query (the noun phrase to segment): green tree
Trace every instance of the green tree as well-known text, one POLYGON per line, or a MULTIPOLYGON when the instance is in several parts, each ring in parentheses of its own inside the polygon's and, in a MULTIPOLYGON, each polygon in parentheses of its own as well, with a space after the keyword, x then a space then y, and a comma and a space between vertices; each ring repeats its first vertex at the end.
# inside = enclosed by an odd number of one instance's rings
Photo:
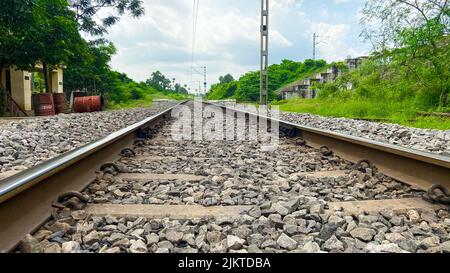
POLYGON ((43 66, 43 70, 46 92, 51 92, 48 75, 49 71, 57 65, 62 64, 67 64, 71 57, 80 54, 84 54, 87 48, 87 44, 81 37, 78 31, 78 26, 74 19, 74 13, 70 10, 66 0, 36 0, 36 8, 34 12, 34 16, 36 24, 34 27, 35 31, 33 36, 34 42, 29 45, 30 49, 43 66))
POLYGON ((103 95, 108 93, 112 90, 111 83, 113 78, 109 64, 113 55, 116 53, 116 47, 111 43, 98 45, 98 46, 90 44, 85 55, 78 55, 72 56, 69 62, 67 70, 65 72, 65 88, 68 90, 89 90, 96 94, 101 94, 103 95))
POLYGON ((143 2, 139 0, 70 0, 70 5, 75 14, 75 18, 79 25, 80 30, 94 36, 102 36, 107 33, 107 29, 119 21, 121 16, 127 13, 133 17, 137 18, 145 14, 145 11, 143 7, 143 2), (105 9, 109 9, 108 16, 100 17, 103 13, 100 12, 105 9))
POLYGON ((402 44, 402 38, 398 35, 405 29, 415 29, 420 28, 433 21, 437 21, 444 26, 444 32, 448 34, 450 30, 449 5, 449 0, 385 0, 381 1, 377 0, 367 0, 362 12, 361 23, 363 30, 361 36, 372 43, 375 50, 380 51, 390 48, 399 48, 402 44))
POLYGON ((379 51, 378 57, 383 63, 398 64, 406 69, 404 77, 413 80, 417 80, 421 89, 429 89, 426 95, 429 101, 440 107, 448 106, 450 85, 449 78, 449 42, 448 35, 450 31, 450 12, 448 0, 425 0, 421 1, 409 0, 388 0, 382 1, 368 0, 364 9, 362 23, 364 27, 363 36, 372 43, 375 49, 379 51))
POLYGON ((174 92, 178 94, 188 94, 188 90, 184 87, 178 83, 175 84, 175 88, 174 92))
POLYGON ((169 90, 169 89, 171 85, 171 80, 165 77, 160 71, 156 71, 151 74, 151 76, 146 82, 147 85, 154 88, 159 91, 164 91, 169 90))
MULTIPOLYGON (((257 101, 260 94, 260 71, 252 71, 254 72, 249 72, 240 77, 238 81, 228 81, 232 79, 226 76, 219 78, 219 83, 211 86, 211 90, 207 93, 207 98, 213 100, 217 100, 229 98, 234 98, 241 101, 257 101)), ((285 85, 292 82, 303 78, 326 68, 328 64, 322 60, 307 60, 304 62, 297 62, 289 60, 282 60, 281 64, 274 64, 269 67, 269 98, 274 99, 276 90, 285 85)))
POLYGON ((14 65, 18 68, 30 67, 35 61, 34 56, 30 54, 30 51, 26 49, 27 42, 30 36, 30 29, 33 25, 33 18, 32 14, 33 10, 33 0, 2 0, 0 3, 0 117, 6 112, 6 89, 2 80, 3 77, 2 73, 4 68, 14 65))
POLYGON ((228 74, 224 76, 220 76, 219 78, 219 82, 220 84, 229 83, 233 81, 234 81, 234 79, 232 75, 230 74, 228 74))

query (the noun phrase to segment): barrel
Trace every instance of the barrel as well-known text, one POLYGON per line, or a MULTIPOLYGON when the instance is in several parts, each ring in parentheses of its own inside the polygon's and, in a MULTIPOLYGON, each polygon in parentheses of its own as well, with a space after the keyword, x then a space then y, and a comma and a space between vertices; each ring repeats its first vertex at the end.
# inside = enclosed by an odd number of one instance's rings
POLYGON ((73 110, 77 113, 84 113, 89 112, 102 111, 102 100, 100 96, 87 96, 83 97, 78 97, 74 98, 73 110))
POLYGON ((55 115, 55 109, 54 105, 53 94, 49 93, 44 93, 40 94, 33 94, 32 96, 33 106, 35 113, 36 116, 48 116, 55 115))
POLYGON ((68 106, 67 99, 65 93, 55 93, 54 92, 53 97, 55 108, 55 113, 58 114, 63 113, 67 113, 68 111, 68 106))

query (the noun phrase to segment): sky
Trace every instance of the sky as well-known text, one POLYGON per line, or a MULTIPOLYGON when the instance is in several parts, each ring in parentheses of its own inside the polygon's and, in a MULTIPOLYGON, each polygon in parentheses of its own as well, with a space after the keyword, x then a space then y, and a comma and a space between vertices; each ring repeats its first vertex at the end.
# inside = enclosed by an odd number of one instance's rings
MULTIPOLYGON (((143 0, 146 14, 140 18, 123 17, 119 23, 112 27, 106 37, 116 45, 118 52, 111 62, 112 69, 126 73, 136 81, 145 81, 153 71, 159 70, 170 79, 175 78, 177 82, 190 87, 192 92, 199 88, 199 82, 203 83, 202 67, 206 66, 208 87, 218 81, 219 76, 229 73, 236 78, 249 71, 259 70, 260 38, 260 22, 261 0, 199 0, 197 30, 193 47, 193 0, 143 0), (196 71, 191 74, 192 65, 196 71)), ((364 0, 270 0, 269 51, 269 64, 279 63, 284 59, 300 61, 312 58, 313 32, 318 34, 317 58, 333 61, 342 60, 349 56, 354 57, 367 54, 371 48, 360 37, 359 14, 364 4, 364 0)))

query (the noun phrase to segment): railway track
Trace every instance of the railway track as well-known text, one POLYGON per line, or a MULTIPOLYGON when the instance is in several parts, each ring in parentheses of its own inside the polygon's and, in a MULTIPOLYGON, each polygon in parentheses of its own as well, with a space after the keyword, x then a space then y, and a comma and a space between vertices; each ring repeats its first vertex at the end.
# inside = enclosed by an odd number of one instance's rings
MULTIPOLYGON (((450 251, 450 218, 447 205, 425 202, 426 190, 434 183, 450 187, 450 159, 442 157, 279 121, 281 130, 278 148, 273 150, 262 150, 264 144, 258 141, 214 140, 195 139, 194 131, 188 131, 193 140, 172 140, 182 132, 174 130, 174 124, 187 124, 178 118, 170 118, 174 107, 158 115, 27 171, 0 181, 0 251, 37 252, 91 252, 112 253, 125 252, 188 253, 233 252, 237 253, 282 252, 441 252, 450 251)), ((235 121, 240 114, 252 121, 253 114, 229 110, 224 127, 236 126, 235 121)), ((202 125, 210 124, 215 116, 200 117, 202 125)), ((251 135, 250 125, 246 123, 246 134, 251 135)), ((274 124, 274 119, 259 117, 274 124)), ((187 107, 193 108, 193 102, 186 102, 187 107)))

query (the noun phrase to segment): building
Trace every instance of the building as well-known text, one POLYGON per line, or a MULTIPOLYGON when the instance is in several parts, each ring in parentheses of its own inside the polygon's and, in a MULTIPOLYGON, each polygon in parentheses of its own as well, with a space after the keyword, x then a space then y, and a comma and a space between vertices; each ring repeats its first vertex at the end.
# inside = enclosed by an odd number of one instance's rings
MULTIPOLYGON (((314 83, 324 83, 333 82, 343 73, 337 66, 333 66, 324 71, 313 75, 305 79, 299 80, 285 86, 281 88, 275 92, 277 96, 285 100, 293 98, 303 98, 308 99, 315 98, 317 94, 314 88, 314 83)), ((350 70, 356 69, 360 67, 364 60, 365 60, 369 57, 364 56, 356 58, 347 58, 345 62, 347 66, 350 70)))
POLYGON ((276 94, 284 99, 299 98, 303 98, 308 99, 315 98, 317 94, 313 87, 317 83, 322 83, 331 82, 335 80, 341 73, 337 67, 332 67, 327 69, 327 70, 323 72, 317 73, 305 79, 299 80, 283 87, 276 91, 276 94))
POLYGON ((355 69, 359 68, 364 61, 369 58, 366 56, 363 56, 355 58, 348 57, 345 61, 349 69, 355 69))
MULTIPOLYGON (((7 104, 8 110, 12 116, 16 116, 33 115, 32 95, 34 92, 34 74, 27 71, 18 70, 13 67, 3 69, 2 77, 3 77, 2 81, 7 91, 7 104)), ((54 93, 63 93, 63 70, 66 68, 60 64, 57 68, 49 73, 49 79, 51 91, 54 93)), ((42 72, 42 65, 36 65, 35 70, 37 72, 42 72)))

